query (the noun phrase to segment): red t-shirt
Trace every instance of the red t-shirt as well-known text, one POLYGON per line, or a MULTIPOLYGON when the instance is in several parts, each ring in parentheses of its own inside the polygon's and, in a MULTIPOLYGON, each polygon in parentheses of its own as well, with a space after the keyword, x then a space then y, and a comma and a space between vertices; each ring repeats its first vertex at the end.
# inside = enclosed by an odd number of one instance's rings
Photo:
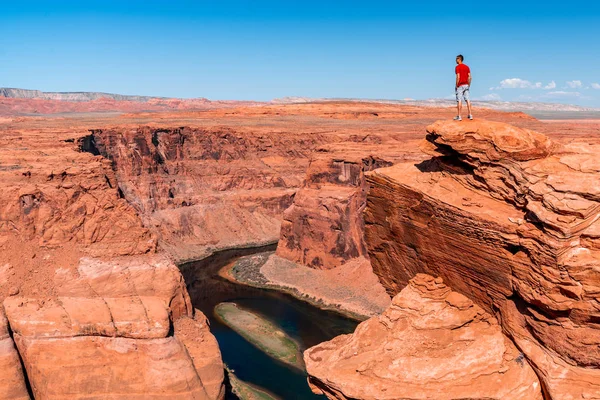
POLYGON ((467 65, 463 64, 458 64, 455 69, 455 74, 460 74, 458 84, 458 86, 467 85, 469 84, 469 79, 470 69, 467 65))

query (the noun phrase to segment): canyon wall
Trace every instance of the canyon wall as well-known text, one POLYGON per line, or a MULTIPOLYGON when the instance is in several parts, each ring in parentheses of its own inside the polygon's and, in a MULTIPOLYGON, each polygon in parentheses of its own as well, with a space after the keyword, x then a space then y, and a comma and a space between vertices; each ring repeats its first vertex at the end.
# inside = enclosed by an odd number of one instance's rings
POLYGON ((337 267, 352 259, 366 256, 366 247, 364 241, 364 227, 362 214, 366 201, 366 182, 364 178, 364 172, 383 166, 390 166, 391 162, 370 156, 356 157, 347 154, 338 158, 320 153, 312 159, 302 186, 295 195, 293 203, 284 213, 277 255, 286 259, 318 269, 329 269, 337 267))
POLYGON ((0 399, 24 399, 33 396, 37 399, 90 398, 173 398, 220 399, 224 397, 223 366, 218 345, 203 314, 192 307, 181 273, 175 264, 163 254, 157 254, 157 236, 143 222, 140 213, 123 196, 110 160, 80 150, 69 129, 48 134, 42 130, 7 129, 0 139, 0 179, 3 183, 0 199, 0 367, 1 372, 0 399))
POLYGON ((102 155, 111 161, 117 177, 120 192, 141 215, 145 226, 150 227, 157 236, 162 248, 181 261, 199 258, 207 254, 207 249, 263 244, 276 241, 279 235, 281 214, 291 203, 306 165, 308 156, 317 139, 271 135, 242 134, 229 128, 215 129, 196 129, 188 128, 166 129, 140 128, 91 131, 91 136, 80 141, 82 149, 102 155))
MULTIPOLYGON (((324 280, 336 303, 372 291, 375 301, 367 301, 369 315, 387 308, 390 299, 371 270, 362 233, 365 226, 358 215, 365 205, 365 175, 377 176, 368 170, 389 165, 418 164, 426 158, 415 146, 423 125, 439 117, 450 118, 452 110, 351 103, 253 107, 196 112, 131 114, 119 116, 88 115, 44 117, 14 116, 23 112, 41 112, 107 110, 139 110, 142 105, 103 99, 86 102, 0 98, 0 114, 9 113, 10 118, 0 118, 0 183, 0 299, 9 319, 0 323, 0 370, 9 380, 0 382, 0 397, 21 398, 62 398, 67 391, 75 398, 93 396, 139 398, 179 397, 222 398, 223 370, 219 350, 202 314, 192 308, 181 275, 174 263, 202 257, 219 248, 251 246, 281 240, 281 254, 292 259, 294 268, 301 263, 307 265, 286 281, 296 284, 311 270, 310 284, 324 280), (79 352, 94 360, 88 365, 77 356, 79 352), (135 377, 128 366, 141 365, 135 377)), ((547 351, 531 335, 523 318, 543 318, 533 313, 504 313, 520 349, 528 354, 547 351)), ((584 324, 598 317, 579 309, 565 320, 563 313, 551 322, 584 324)), ((528 116, 500 114, 482 110, 480 114, 502 119, 511 118, 523 125, 539 124, 528 116)), ((391 293, 403 286, 401 279, 386 271, 378 274, 391 293)), ((187 107, 175 100, 147 101, 142 107, 187 107)), ((581 348, 576 345, 579 336, 556 340, 573 344, 572 355, 585 364, 581 348)), ((563 285, 558 292, 577 297, 577 285, 563 285)), ((591 249, 597 239, 591 230, 580 238, 591 249)), ((398 206, 390 199, 380 211, 392 212, 398 206)), ((372 251, 378 270, 383 271, 380 254, 372 251)), ((459 291, 469 287, 453 279, 450 283, 459 291)), ((541 325, 538 336, 554 336, 541 325)), ((520 253, 513 245, 506 247, 507 254, 520 253)), ((584 293, 592 293, 591 284, 586 283, 584 293)), ((587 364, 592 365, 594 354, 591 350, 587 364)), ((490 299, 485 307, 497 306, 490 299)), ((389 242, 399 240, 390 233, 389 242)), ((477 303, 486 296, 474 296, 477 303)), ((372 226, 366 225, 367 239, 372 226)), ((488 285, 495 291, 501 285, 488 285)))
POLYGON ((364 237, 364 223, 362 215, 365 206, 368 187, 365 177, 366 172, 379 168, 390 166, 401 161, 422 159, 420 155, 404 143, 386 136, 370 135, 363 141, 350 141, 320 147, 313 155, 301 186, 298 190, 291 205, 284 213, 277 255, 288 260, 316 269, 334 269, 351 261, 368 258, 364 237))
POLYGON ((422 148, 434 157, 422 163, 405 163, 367 173, 367 180, 371 187, 365 212, 367 246, 373 269, 391 295, 397 294, 416 273, 426 273, 441 277, 455 289, 471 298, 488 311, 496 313, 504 329, 537 372, 548 399, 598 398, 600 391, 600 335, 598 294, 600 290, 598 231, 600 216, 600 164, 597 156, 600 146, 580 143, 562 145, 539 133, 499 123, 477 121, 465 123, 440 122, 428 127, 428 137, 422 148))

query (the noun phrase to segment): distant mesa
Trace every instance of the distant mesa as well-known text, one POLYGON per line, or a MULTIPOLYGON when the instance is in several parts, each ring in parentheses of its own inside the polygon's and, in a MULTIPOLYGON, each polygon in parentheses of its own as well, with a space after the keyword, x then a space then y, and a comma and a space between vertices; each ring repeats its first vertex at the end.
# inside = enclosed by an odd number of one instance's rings
MULTIPOLYGON (((389 99, 339 98, 316 98, 297 96, 290 96, 274 99, 268 102, 248 101, 212 101, 202 97, 188 99, 156 96, 127 95, 99 92, 46 92, 38 90, 15 88, 0 88, 0 99, 20 99, 15 101, 21 102, 25 100, 38 101, 54 101, 79 103, 94 102, 91 104, 111 102, 127 102, 128 106, 109 104, 99 104, 93 107, 84 107, 80 109, 76 106, 51 106, 47 104, 36 104, 23 107, 23 104, 13 105, 8 113, 0 103, 0 114, 30 113, 45 114, 60 112, 121 111, 131 112, 140 111, 159 111, 177 109, 187 110, 213 108, 212 106, 229 106, 271 104, 291 104, 321 102, 357 102, 387 104, 395 104, 428 107, 454 107, 456 102, 452 99, 442 99, 438 98, 419 100, 407 97, 401 100, 389 99), (145 106, 135 106, 134 103, 140 103, 145 106)), ((551 103, 531 102, 490 101, 476 100, 477 106, 502 111, 515 111, 544 113, 559 112, 600 112, 600 108, 593 108, 574 105, 551 103)))
POLYGON ((122 112, 126 113, 183 110, 204 110, 220 107, 253 106, 265 103, 251 101, 212 101, 202 97, 186 99, 150 96, 124 95, 99 92, 45 92, 41 91, 15 88, 0 88, 0 115, 43 115, 64 113, 117 112, 122 112))
MULTIPOLYGON (((338 98, 321 98, 299 97, 290 96, 271 100, 275 104, 307 103, 316 102, 358 102, 388 104, 409 105, 423 107, 455 107, 456 103, 453 99, 432 98, 432 99, 417 100, 410 98, 404 98, 403 100, 385 99, 338 98)), ((529 111, 548 112, 600 112, 600 108, 592 108, 566 104, 535 102, 490 101, 478 100, 474 100, 477 106, 502 111, 521 111, 525 112, 529 111)))
POLYGON ((103 99, 109 99, 119 101, 124 101, 147 102, 152 99, 169 99, 166 97, 131 95, 126 95, 98 92, 44 92, 39 90, 35 90, 15 88, 0 88, 0 97, 26 99, 39 99, 48 100, 71 101, 89 101, 103 99))

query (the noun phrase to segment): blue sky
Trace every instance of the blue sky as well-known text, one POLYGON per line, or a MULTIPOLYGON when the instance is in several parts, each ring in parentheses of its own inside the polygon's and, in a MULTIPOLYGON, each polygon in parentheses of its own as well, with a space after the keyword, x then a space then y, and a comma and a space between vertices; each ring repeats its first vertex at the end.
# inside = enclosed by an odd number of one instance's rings
POLYGON ((560 1, 474 1, 313 1, 153 1, 31 1, 9 2, 2 0, 0 16, 0 87, 18 87, 54 91, 93 91, 177 97, 207 97, 211 99, 248 99, 265 100, 286 96, 419 99, 452 97, 454 86, 454 57, 461 52, 473 73, 472 97, 478 98, 569 103, 600 107, 600 53, 597 42, 600 38, 600 3, 578 0, 560 1))

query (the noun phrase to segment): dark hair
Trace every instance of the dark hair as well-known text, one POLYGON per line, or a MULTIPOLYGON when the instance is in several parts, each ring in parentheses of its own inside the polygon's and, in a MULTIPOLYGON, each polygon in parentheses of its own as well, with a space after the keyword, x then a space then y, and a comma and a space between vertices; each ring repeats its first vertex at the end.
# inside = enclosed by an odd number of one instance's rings
POLYGON ((459 54, 456 58, 459 58, 462 63, 464 60, 464 59, 463 55, 459 54))

